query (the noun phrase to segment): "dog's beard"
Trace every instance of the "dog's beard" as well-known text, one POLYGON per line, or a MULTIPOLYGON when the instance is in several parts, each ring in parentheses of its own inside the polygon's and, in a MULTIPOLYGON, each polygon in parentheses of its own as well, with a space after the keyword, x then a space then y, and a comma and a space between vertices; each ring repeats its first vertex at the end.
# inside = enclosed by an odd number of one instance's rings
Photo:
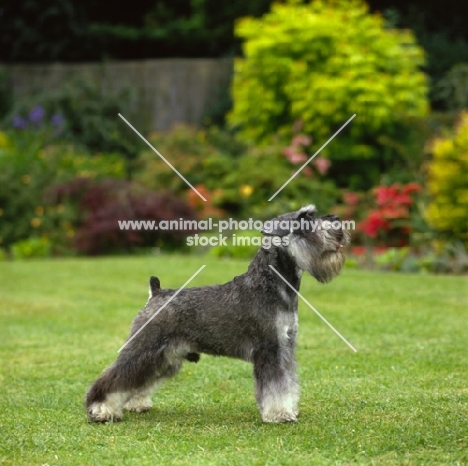
POLYGON ((311 268, 307 270, 314 278, 321 283, 328 283, 340 273, 345 261, 345 255, 339 250, 337 251, 326 251, 311 264, 311 268))
POLYGON ((318 281, 321 283, 328 283, 340 273, 345 261, 345 257, 341 250, 341 246, 344 246, 349 243, 349 232, 343 232, 343 238, 338 242, 330 238, 326 238, 326 242, 322 245, 320 249, 312 245, 306 239, 297 239, 290 244, 290 250, 296 261, 297 266, 302 270, 306 271, 318 281), (323 246, 325 246, 326 250, 322 250, 323 246))

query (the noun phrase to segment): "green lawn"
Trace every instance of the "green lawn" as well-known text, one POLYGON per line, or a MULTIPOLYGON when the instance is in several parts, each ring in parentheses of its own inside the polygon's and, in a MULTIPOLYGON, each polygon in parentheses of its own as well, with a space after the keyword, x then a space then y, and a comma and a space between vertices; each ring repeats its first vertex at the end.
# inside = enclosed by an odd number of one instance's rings
POLYGON ((247 263, 196 257, 162 256, 150 258, 119 258, 0 263, 0 313, 1 319, 0 368, 0 462, 5 464, 110 465, 300 465, 341 464, 467 464, 468 458, 468 281, 466 277, 428 276, 381 274, 347 270, 330 285, 318 285, 310 276, 304 276, 301 292, 359 351, 354 353, 307 307, 300 302, 300 333, 298 353, 302 391, 298 424, 270 425, 262 424, 255 404, 250 364, 239 361, 203 356, 198 364, 186 363, 181 373, 155 394, 153 411, 142 415, 127 413, 122 424, 88 424, 83 406, 84 392, 101 371, 116 358, 116 352, 125 340, 132 318, 146 302, 148 278, 152 274, 160 276, 163 287, 180 287, 203 263, 208 265, 193 282, 194 286, 224 282, 245 271, 247 263))

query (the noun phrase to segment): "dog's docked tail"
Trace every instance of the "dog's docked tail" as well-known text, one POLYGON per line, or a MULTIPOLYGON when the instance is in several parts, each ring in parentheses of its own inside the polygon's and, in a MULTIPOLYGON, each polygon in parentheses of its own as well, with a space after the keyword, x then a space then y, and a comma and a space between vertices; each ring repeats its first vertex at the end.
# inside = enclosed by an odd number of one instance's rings
POLYGON ((149 290, 150 298, 154 297, 161 290, 160 281, 157 277, 153 276, 151 276, 149 282, 149 290))

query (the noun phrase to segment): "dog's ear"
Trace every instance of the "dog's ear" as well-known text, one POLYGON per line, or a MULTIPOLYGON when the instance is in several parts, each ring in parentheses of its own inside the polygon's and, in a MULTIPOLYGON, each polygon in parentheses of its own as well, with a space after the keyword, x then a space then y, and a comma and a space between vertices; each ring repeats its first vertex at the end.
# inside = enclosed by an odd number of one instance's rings
MULTIPOLYGON (((297 213, 297 219, 300 223, 303 219, 310 222, 315 220, 314 219, 316 218, 317 210, 315 206, 313 205, 309 205, 300 209, 297 213)), ((297 229, 300 230, 300 228, 297 229)))
POLYGON ((295 212, 287 213, 265 222, 261 234, 268 236, 277 236, 284 237, 295 231, 301 230, 297 222, 300 222, 302 218, 306 218, 308 220, 312 220, 317 211, 314 205, 308 205, 295 212))
POLYGON ((160 280, 156 277, 151 275, 149 283, 150 293, 150 297, 152 297, 160 291, 160 280))

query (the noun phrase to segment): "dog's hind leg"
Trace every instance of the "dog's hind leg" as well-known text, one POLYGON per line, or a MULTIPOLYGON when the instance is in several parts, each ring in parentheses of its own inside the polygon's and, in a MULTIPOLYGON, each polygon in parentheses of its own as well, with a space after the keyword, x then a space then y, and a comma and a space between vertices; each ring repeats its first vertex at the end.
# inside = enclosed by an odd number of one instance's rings
POLYGON ((164 383, 164 381, 178 373, 182 365, 182 359, 172 360, 172 362, 166 366, 166 370, 157 377, 152 383, 145 386, 133 393, 131 397, 127 401, 124 406, 125 410, 141 413, 149 411, 153 407, 152 396, 155 391, 164 383))
POLYGON ((155 350, 149 348, 143 349, 132 342, 127 347, 123 349, 115 363, 107 369, 103 373, 90 388, 86 396, 86 405, 89 421, 96 422, 121 421, 123 414, 123 408, 126 407, 135 411, 140 412, 150 409, 150 395, 163 379, 170 377, 178 372, 182 364, 181 359, 168 358, 165 345, 155 350))

